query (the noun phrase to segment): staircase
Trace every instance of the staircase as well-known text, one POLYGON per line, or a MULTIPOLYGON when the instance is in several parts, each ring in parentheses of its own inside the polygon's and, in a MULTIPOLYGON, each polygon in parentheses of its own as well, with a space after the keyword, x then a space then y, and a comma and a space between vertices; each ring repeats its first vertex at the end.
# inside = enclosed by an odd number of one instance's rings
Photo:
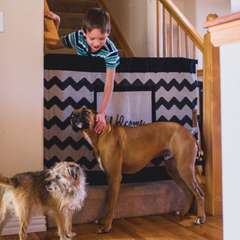
MULTIPOLYGON (((84 16, 85 13, 90 9, 99 7, 97 0, 47 0, 48 5, 50 10, 60 16, 61 20, 60 26, 58 31, 59 37, 66 35, 70 33, 78 30, 82 28, 82 23, 84 16)), ((44 50, 45 54, 77 54, 76 50, 74 49, 63 48, 63 49, 52 50, 48 49, 46 45, 44 50)), ((115 45, 118 48, 120 57, 124 57, 124 53, 119 44, 113 32, 111 31, 109 38, 115 45)))
MULTIPOLYGON (((133 183, 121 184, 119 195, 114 214, 114 219, 143 216, 161 214, 169 213, 178 211, 183 208, 185 201, 184 193, 173 180, 165 180, 161 181, 140 183, 133 183)), ((87 196, 83 207, 80 211, 76 211, 73 216, 73 225, 78 224, 93 222, 96 220, 104 217, 107 207, 107 193, 108 187, 105 185, 100 185, 98 186, 90 186, 87 192, 87 196)), ((52 213, 48 213, 47 218, 47 228, 53 228, 57 227, 55 218, 52 213)))

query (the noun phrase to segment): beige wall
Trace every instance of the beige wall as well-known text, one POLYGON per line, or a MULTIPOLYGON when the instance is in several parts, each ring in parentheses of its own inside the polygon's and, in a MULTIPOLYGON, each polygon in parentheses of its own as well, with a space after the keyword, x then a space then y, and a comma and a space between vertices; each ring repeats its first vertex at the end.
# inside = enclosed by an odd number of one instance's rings
POLYGON ((16 173, 26 171, 39 170, 43 170, 43 0, 26 0, 22 1, 16 0, 1 0, 0 9, 3 15, 4 32, 0 32, 0 172, 6 176, 11 176, 16 173))
POLYGON ((156 52, 156 0, 121 0, 105 0, 113 15, 115 19, 118 23, 123 33, 129 42, 136 56, 141 57, 145 57, 150 55, 156 52))

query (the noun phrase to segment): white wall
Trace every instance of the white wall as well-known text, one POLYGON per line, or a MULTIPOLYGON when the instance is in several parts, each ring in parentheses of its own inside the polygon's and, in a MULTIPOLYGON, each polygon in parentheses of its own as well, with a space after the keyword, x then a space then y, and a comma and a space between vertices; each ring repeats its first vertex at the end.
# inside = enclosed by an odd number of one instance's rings
POLYGON ((0 11, 3 12, 3 32, 0 32, 0 172, 6 176, 11 176, 16 173, 26 171, 43 170, 43 0, 26 0, 22 1, 16 0, 1 0, 0 7, 0 11))
POLYGON ((240 12, 240 1, 238 0, 231 0, 231 12, 233 13, 240 12))
POLYGON ((221 105, 222 137, 222 167, 223 197, 223 212, 224 220, 223 218, 224 239, 240 239, 240 234, 238 220, 238 214, 240 211, 240 195, 238 191, 240 180, 240 176, 239 171, 240 167, 239 154, 239 143, 240 129, 239 125, 240 119, 240 109, 239 105, 240 99, 240 68, 239 70, 240 62, 240 43, 236 43, 232 44, 226 45, 220 47, 220 56, 221 78, 221 105))

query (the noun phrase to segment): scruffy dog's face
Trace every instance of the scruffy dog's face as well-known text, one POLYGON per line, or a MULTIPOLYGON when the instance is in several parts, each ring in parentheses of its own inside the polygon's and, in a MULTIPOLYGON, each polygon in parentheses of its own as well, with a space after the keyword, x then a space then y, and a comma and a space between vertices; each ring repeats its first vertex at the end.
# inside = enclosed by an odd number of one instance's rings
POLYGON ((68 193, 75 192, 81 186, 81 182, 85 181, 85 176, 81 168, 76 164, 74 163, 62 162, 57 164, 53 167, 54 168, 48 170, 46 174, 45 185, 48 191, 52 194, 62 194, 68 192, 68 193))

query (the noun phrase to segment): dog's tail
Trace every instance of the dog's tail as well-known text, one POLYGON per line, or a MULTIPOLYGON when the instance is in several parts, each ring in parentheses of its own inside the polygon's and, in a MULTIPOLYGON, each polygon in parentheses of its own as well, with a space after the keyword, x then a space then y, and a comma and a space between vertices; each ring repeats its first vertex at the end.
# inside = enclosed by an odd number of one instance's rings
POLYGON ((195 172, 196 179, 198 183, 199 184, 204 184, 205 182, 205 168, 203 167, 205 163, 203 157, 204 157, 204 153, 195 137, 194 137, 196 141, 196 144, 198 148, 197 157, 196 155, 195 172))
POLYGON ((194 137, 198 150, 196 158, 196 161, 202 161, 203 159, 204 153, 200 146, 200 145, 195 137, 194 137))
POLYGON ((0 185, 5 186, 11 187, 15 187, 15 185, 14 180, 13 182, 10 178, 4 177, 0 172, 0 185))

